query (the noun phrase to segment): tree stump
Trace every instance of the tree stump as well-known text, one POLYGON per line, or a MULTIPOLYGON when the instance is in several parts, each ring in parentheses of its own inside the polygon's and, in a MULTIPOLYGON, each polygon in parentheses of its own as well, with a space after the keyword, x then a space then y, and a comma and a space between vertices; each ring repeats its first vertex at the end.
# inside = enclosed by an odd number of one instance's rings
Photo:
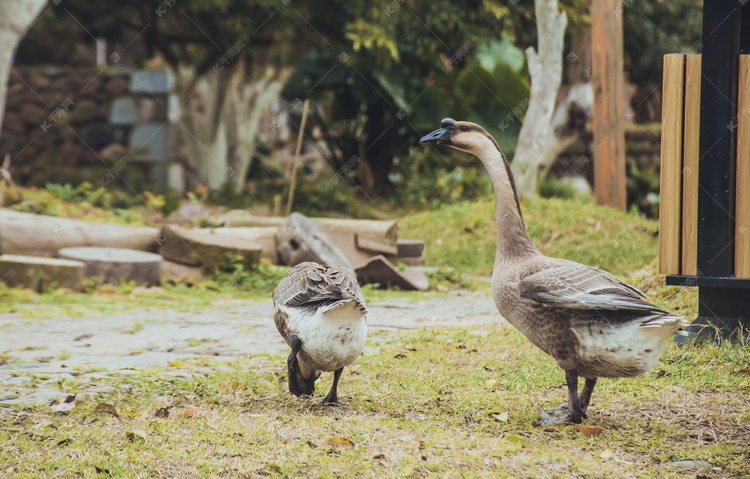
POLYGON ((149 285, 158 284, 160 280, 160 267, 162 259, 160 255, 141 251, 118 248, 94 247, 75 247, 61 249, 57 254, 62 258, 80 261, 85 265, 83 275, 88 278, 95 278, 102 283, 108 283, 119 284, 125 281, 132 281, 149 285))
POLYGON ((353 271, 353 267, 345 255, 322 229, 303 215, 295 212, 291 214, 279 228, 276 234, 276 249, 282 264, 293 266, 306 261, 312 261, 324 264, 333 264, 345 267, 353 271))
POLYGON ((226 263, 228 254, 238 256, 238 261, 246 268, 251 268, 266 250, 270 255, 275 252, 268 231, 251 231, 250 227, 238 232, 234 229, 218 228, 188 229, 170 225, 163 229, 157 240, 160 244, 159 252, 165 259, 190 266, 206 266, 215 271, 226 263))
POLYGON ((37 292, 41 292, 51 287, 66 288, 76 291, 81 291, 84 274, 84 264, 78 261, 16 255, 1 255, 0 260, 0 281, 11 287, 19 286, 32 289, 37 292))

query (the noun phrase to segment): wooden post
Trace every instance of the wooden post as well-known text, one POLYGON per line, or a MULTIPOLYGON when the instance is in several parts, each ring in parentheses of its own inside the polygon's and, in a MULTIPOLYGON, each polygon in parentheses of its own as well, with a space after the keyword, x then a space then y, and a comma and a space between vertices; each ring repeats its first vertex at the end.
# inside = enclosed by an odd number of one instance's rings
POLYGON ((737 131, 736 197, 735 234, 735 277, 750 278, 750 142, 750 102, 750 55, 740 55, 739 59, 738 112, 736 125, 737 131))
POLYGON ((621 210, 627 209, 626 192, 626 170, 624 133, 625 111, 623 60, 622 0, 592 0, 592 74, 594 86, 593 129, 594 161, 594 192, 599 203, 621 210))
POLYGON ((697 248, 698 190, 700 113, 701 55, 687 55, 685 67, 684 135, 683 148, 682 183, 682 266, 681 275, 697 275, 697 248))
POLYGON ((663 274, 680 274, 680 245, 681 177, 683 150, 683 120, 685 55, 675 55, 665 55, 663 63, 664 75, 662 100, 662 134, 660 188, 659 270, 663 274))

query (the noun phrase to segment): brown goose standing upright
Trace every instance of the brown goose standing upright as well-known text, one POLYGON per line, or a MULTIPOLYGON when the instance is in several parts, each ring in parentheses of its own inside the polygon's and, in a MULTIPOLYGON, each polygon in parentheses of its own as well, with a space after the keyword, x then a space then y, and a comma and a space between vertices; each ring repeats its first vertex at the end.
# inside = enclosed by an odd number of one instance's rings
POLYGON ((314 392, 314 384, 322 371, 334 371, 334 380, 330 391, 321 401, 327 404, 338 404, 337 386, 344 367, 353 363, 360 355, 364 347, 367 333, 366 318, 367 311, 361 290, 353 273, 347 268, 335 265, 324 265, 312 262, 305 262, 290 268, 272 294, 275 309, 274 320, 276 327, 292 351, 287 361, 289 391, 296 396, 306 395, 311 396, 314 392))
POLYGON ((501 314, 535 345, 554 358, 565 372, 569 395, 567 410, 562 416, 542 417, 542 423, 580 422, 584 418, 597 378, 630 377, 644 374, 652 369, 666 346, 666 341, 673 333, 686 334, 681 328, 686 322, 682 316, 672 314, 647 302, 642 292, 602 270, 570 261, 544 256, 535 247, 524 224, 512 172, 497 142, 479 125, 447 118, 441 121, 441 128, 423 137, 419 142, 441 144, 478 156, 489 173, 494 189, 497 229, 496 257, 492 279, 492 289, 495 302, 501 314), (578 389, 578 376, 585 378, 585 384, 579 396, 578 389))

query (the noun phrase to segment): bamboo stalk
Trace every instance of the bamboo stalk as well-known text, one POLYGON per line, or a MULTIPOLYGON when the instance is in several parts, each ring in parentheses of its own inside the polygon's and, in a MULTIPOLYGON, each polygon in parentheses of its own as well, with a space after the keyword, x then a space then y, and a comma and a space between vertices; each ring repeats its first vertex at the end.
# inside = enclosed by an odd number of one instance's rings
POLYGON ((286 211, 286 216, 290 216, 292 205, 294 194, 296 187, 296 179, 299 163, 299 159, 306 122, 309 109, 309 99, 305 99, 303 109, 300 127, 296 145, 292 169, 290 187, 286 211))

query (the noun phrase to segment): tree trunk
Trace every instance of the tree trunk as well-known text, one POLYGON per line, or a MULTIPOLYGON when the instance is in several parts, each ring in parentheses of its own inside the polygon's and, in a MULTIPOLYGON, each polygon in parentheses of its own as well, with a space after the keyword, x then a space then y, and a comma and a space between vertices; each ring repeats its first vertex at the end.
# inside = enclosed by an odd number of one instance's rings
POLYGON ((231 79, 229 93, 230 97, 227 103, 223 117, 228 126, 227 135, 231 148, 229 152, 227 177, 236 192, 245 186, 248 171, 251 165, 253 154, 258 142, 258 132, 262 115, 268 111, 273 101, 279 97, 284 86, 295 69, 290 66, 281 67, 271 66, 263 66, 261 74, 255 75, 251 83, 239 69, 235 72, 231 79))
POLYGON ((535 0, 535 7, 538 42, 538 52, 531 47, 526 50, 527 59, 531 78, 531 91, 527 113, 519 136, 519 140, 512 164, 519 196, 533 199, 537 193, 537 178, 539 167, 549 160, 551 151, 550 146, 555 137, 551 125, 557 94, 561 82, 564 35, 567 22, 566 14, 558 9, 558 0, 535 0))
POLYGON ((2 128, 2 120, 4 113, 8 79, 12 62, 16 48, 21 38, 32 23, 37 17, 42 8, 46 4, 46 0, 1 0, 0 5, 0 132, 2 128))
POLYGON ((230 182, 236 191, 244 183, 257 142, 256 138, 260 120, 274 99, 278 98, 283 86, 293 71, 292 67, 267 66, 252 69, 261 72, 250 79, 243 73, 244 69, 242 63, 239 68, 225 67, 221 69, 212 69, 200 75, 194 65, 180 65, 173 69, 175 80, 175 90, 182 108, 176 129, 187 151, 187 162, 193 177, 187 179, 188 188, 193 188, 199 183, 212 188, 219 187, 226 182, 230 182))

